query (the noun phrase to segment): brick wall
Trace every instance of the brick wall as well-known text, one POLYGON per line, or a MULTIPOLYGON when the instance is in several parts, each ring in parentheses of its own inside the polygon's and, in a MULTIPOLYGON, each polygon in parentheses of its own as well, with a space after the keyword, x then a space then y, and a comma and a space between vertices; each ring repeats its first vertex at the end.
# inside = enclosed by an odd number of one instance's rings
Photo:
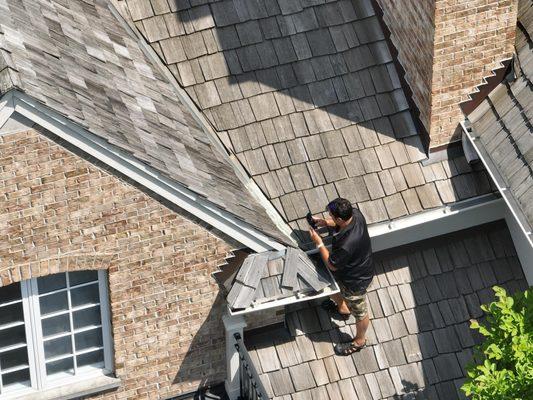
POLYGON ((435 5, 433 1, 425 0, 402 0, 398 1, 382 0, 376 0, 383 11, 383 19, 391 34, 391 40, 398 52, 398 59, 405 71, 405 78, 411 88, 413 100, 420 111, 420 119, 428 133, 430 126, 430 117, 432 66, 434 37, 434 27, 435 5))
POLYGON ((110 295, 115 352, 116 376, 122 379, 122 388, 97 397, 103 399, 125 399, 164 398, 195 389, 201 381, 222 381, 224 372, 224 341, 221 320, 222 300, 211 274, 236 244, 227 239, 223 240, 179 211, 170 209, 123 179, 69 151, 40 133, 32 130, 0 137, 0 286, 24 279, 70 270, 105 267, 109 272, 110 295))
POLYGON ((428 129, 431 140, 430 147, 436 147, 459 138, 458 123, 464 118, 458 104, 468 99, 468 94, 474 90, 475 86, 482 83, 482 78, 490 74, 491 70, 499 66, 499 61, 512 56, 516 22, 517 0, 439 0, 425 1, 405 0, 399 1, 377 0, 384 12, 384 20, 391 32, 391 38, 399 53, 399 60, 406 71, 406 79, 412 89, 414 100, 420 109, 422 121, 428 129))

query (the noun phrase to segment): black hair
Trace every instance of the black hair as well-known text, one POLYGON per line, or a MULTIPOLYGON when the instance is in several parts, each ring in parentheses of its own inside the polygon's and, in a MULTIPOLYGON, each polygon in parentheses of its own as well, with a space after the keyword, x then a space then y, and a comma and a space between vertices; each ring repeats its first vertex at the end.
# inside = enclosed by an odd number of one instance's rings
POLYGON ((349 220, 353 214, 353 208, 349 200, 342 198, 337 198, 329 203, 326 208, 334 217, 339 218, 345 221, 349 220))

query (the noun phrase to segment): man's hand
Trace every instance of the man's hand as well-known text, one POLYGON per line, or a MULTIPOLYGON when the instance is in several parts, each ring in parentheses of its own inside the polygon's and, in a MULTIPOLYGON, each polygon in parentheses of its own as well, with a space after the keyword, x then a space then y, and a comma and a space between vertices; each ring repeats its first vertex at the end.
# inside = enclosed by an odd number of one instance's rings
POLYGON ((309 231, 310 236, 312 241, 314 242, 316 246, 317 246, 324 242, 323 241, 320 235, 312 228, 310 228, 309 231))
POLYGON ((313 216, 312 218, 316 223, 318 227, 334 227, 335 225, 334 221, 330 219, 325 219, 313 216))
POLYGON ((336 271, 337 270, 329 261, 329 250, 323 245, 323 241, 321 237, 314 229, 310 228, 309 232, 311 239, 319 249, 319 253, 326 267, 332 271, 336 271))

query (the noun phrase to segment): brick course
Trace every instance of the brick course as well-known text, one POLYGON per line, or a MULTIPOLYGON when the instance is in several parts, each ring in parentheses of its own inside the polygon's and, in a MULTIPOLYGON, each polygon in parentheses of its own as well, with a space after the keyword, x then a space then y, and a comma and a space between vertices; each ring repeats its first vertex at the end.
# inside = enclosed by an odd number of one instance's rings
POLYGON ((116 374, 122 381, 121 389, 94 397, 101 399, 132 399, 165 398, 196 389, 200 383, 223 381, 225 365, 223 328, 221 322, 222 298, 211 274, 237 244, 219 234, 215 235, 192 217, 159 201, 105 167, 88 161, 58 144, 50 133, 30 131, 0 136, 0 286, 32 277, 73 270, 103 268, 109 270, 109 279, 116 374))
POLYGON ((498 67, 501 60, 512 56, 516 24, 517 0, 447 0, 421 1, 409 0, 396 2, 377 0, 384 13, 384 20, 391 32, 391 38, 399 53, 399 60, 406 72, 406 79, 413 92, 413 98, 420 110, 422 122, 429 131, 431 140, 430 147, 438 146, 459 138, 458 123, 464 118, 458 104, 468 99, 468 95, 482 82, 482 78, 491 74, 491 70, 498 67))

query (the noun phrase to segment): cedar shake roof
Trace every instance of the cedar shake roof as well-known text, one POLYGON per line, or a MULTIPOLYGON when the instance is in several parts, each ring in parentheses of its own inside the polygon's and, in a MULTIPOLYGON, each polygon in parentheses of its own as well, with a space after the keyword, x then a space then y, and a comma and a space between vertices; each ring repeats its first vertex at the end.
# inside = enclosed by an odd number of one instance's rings
POLYGON ((266 213, 240 181, 227 159, 227 155, 218 151, 191 112, 184 104, 158 65, 146 56, 138 41, 111 12, 109 2, 104 0, 6 0, 0 2, 0 95, 13 88, 19 89, 50 108, 156 169, 159 173, 184 185, 194 192, 271 236, 286 241, 266 213))
POLYGON ((420 161, 426 158, 419 133, 415 126, 385 37, 370 0, 339 1, 309 0, 245 0, 205 1, 113 0, 125 18, 148 42, 212 124, 229 152, 235 155, 282 216, 296 232, 307 231, 306 212, 321 213, 328 201, 339 196, 345 197, 360 208, 370 224, 397 218, 492 191, 486 172, 472 169, 462 156, 424 166, 420 161))
POLYGON ((521 1, 519 6, 517 36, 516 46, 518 54, 515 64, 516 80, 506 80, 496 87, 488 96, 468 117, 472 125, 473 135, 478 138, 476 144, 489 163, 488 167, 494 175, 500 186, 508 188, 511 194, 511 206, 527 231, 532 232, 533 227, 533 89, 533 5, 530 1, 521 1))
POLYGON ((469 328, 471 318, 479 318, 483 315, 479 305, 493 300, 492 286, 498 284, 513 292, 526 289, 527 285, 508 228, 501 222, 424 241, 412 246, 376 254, 376 276, 368 292, 369 313, 371 320, 368 336, 368 346, 360 352, 345 357, 334 355, 334 344, 348 340, 355 334, 355 321, 352 316, 346 323, 334 320, 319 306, 311 302, 290 306, 286 315, 286 327, 267 328, 244 334, 245 344, 270 398, 292 400, 320 399, 327 400, 422 398, 446 400, 464 398, 459 389, 465 378, 465 366, 471 361, 473 345, 480 342, 480 336, 469 328))

